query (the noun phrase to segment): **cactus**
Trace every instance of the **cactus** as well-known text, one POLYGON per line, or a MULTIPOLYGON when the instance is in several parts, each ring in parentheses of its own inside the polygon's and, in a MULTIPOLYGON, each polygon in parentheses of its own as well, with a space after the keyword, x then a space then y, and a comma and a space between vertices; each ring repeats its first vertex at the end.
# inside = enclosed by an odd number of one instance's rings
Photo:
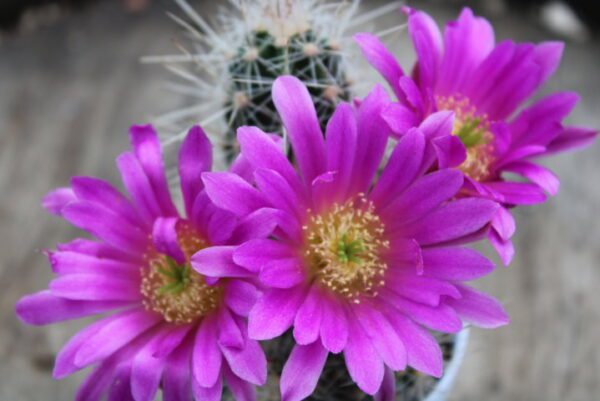
POLYGON ((225 107, 228 111, 225 117, 229 122, 226 137, 229 147, 225 149, 229 161, 235 154, 235 131, 237 127, 245 125, 257 126, 267 132, 281 132, 281 124, 271 99, 271 84, 279 75, 292 74, 307 84, 317 109, 317 112, 323 131, 338 102, 350 100, 350 83, 347 79, 342 57, 338 50, 338 45, 325 37, 321 37, 312 29, 294 34, 283 43, 279 43, 276 37, 266 30, 258 30, 250 32, 245 43, 241 46, 229 65, 230 85, 228 91, 228 99, 225 107))
MULTIPOLYGON (((315 391, 306 401, 373 401, 373 397, 366 394, 359 389, 348 374, 342 354, 330 354, 327 361, 315 391)), ((267 382, 264 386, 257 388, 257 401, 272 401, 280 399, 279 388, 279 379, 286 360, 295 344, 292 334, 289 332, 276 339, 262 343, 269 361, 268 368, 268 377, 267 382)), ((406 371, 396 374, 396 401, 423 401, 431 392, 439 380, 433 377, 422 374, 409 367, 406 371)), ((445 365, 454 357, 454 348, 456 335, 437 333, 436 337, 441 347, 445 365)), ((225 387, 223 401, 235 401, 230 392, 225 387)))
POLYGON ((392 3, 358 16, 359 0, 332 2, 321 0, 229 0, 231 7, 220 11, 217 23, 210 24, 185 0, 175 0, 185 14, 185 18, 171 16, 185 31, 189 40, 179 46, 183 53, 178 55, 145 57, 143 61, 163 64, 181 79, 169 88, 198 100, 197 105, 191 105, 159 116, 154 122, 165 132, 170 132, 169 137, 163 138, 165 144, 179 140, 190 125, 200 123, 223 151, 220 156, 226 167, 237 153, 235 134, 238 127, 244 125, 255 125, 267 132, 282 134, 282 127, 270 97, 272 83, 280 75, 291 74, 303 81, 311 93, 323 129, 337 103, 350 100, 353 93, 351 76, 359 73, 350 70, 348 60, 356 48, 348 33, 351 27, 360 26, 399 7, 399 3, 392 3))

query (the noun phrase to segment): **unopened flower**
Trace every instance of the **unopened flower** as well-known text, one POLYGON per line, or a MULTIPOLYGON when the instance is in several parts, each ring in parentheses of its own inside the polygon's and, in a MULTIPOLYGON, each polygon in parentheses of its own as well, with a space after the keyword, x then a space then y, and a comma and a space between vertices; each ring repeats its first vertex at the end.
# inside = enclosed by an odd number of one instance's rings
MULTIPOLYGON (((235 263, 257 273, 266 290, 249 314, 249 337, 262 340, 277 337, 293 326, 293 334, 297 343, 283 371, 281 382, 282 400, 288 401, 300 400, 310 395, 315 387, 329 352, 343 353, 350 375, 362 390, 370 394, 377 394, 386 376, 386 389, 394 385, 393 372, 411 366, 422 372, 439 377, 442 373, 442 356, 436 341, 426 328, 455 333, 462 328, 461 318, 483 327, 495 327, 507 323, 507 315, 496 301, 462 283, 484 275, 493 269, 492 263, 477 252, 457 245, 468 242, 484 234, 497 210, 497 203, 483 199, 453 199, 463 185, 463 175, 452 168, 427 174, 430 164, 425 156, 425 137, 439 128, 411 129, 399 142, 382 172, 374 183, 388 140, 389 129, 380 115, 390 100, 380 87, 375 88, 355 111, 346 103, 340 104, 328 124, 324 140, 308 90, 294 77, 281 77, 273 85, 273 99, 287 132, 298 168, 293 167, 283 151, 264 133, 252 126, 238 129, 242 157, 253 167, 255 186, 231 173, 204 173, 203 178, 207 193, 214 203, 242 219, 264 208, 277 210, 280 224, 269 238, 252 240, 240 246, 232 255, 235 263)), ((196 266, 201 272, 221 259, 204 257, 196 266)))
MULTIPOLYGON (((190 258, 199 250, 228 249, 258 232, 247 227, 252 223, 213 206, 206 195, 200 177, 212 164, 212 146, 198 125, 190 130, 180 149, 178 167, 186 216, 181 216, 174 205, 167 186, 158 138, 151 126, 134 126, 130 131, 134 150, 118 156, 117 163, 130 198, 125 197, 106 181, 89 177, 74 177, 70 187, 53 191, 43 200, 47 209, 94 236, 97 240, 77 239, 47 252, 55 277, 46 290, 25 297, 17 304, 17 313, 25 322, 38 325, 104 313, 110 314, 79 332, 59 353, 54 370, 54 378, 62 378, 88 366, 96 366, 76 395, 79 400, 97 400, 106 395, 112 400, 153 400, 160 386, 166 400, 220 400, 224 381, 238 400, 250 400, 254 385, 264 384, 266 376, 266 360, 260 345, 247 337, 246 317, 258 294, 256 287, 244 278, 251 274, 242 268, 218 279, 197 273, 190 265, 190 258)), ((258 229, 268 230, 268 216, 267 221, 258 229)))
POLYGON ((464 9, 457 20, 449 23, 442 36, 433 19, 423 12, 407 8, 408 30, 418 57, 412 76, 406 76, 393 56, 374 35, 366 34, 357 35, 356 39, 368 60, 389 83, 399 101, 385 110, 385 117, 396 134, 403 135, 411 126, 418 125, 432 113, 446 111, 453 112, 452 140, 445 138, 429 138, 439 157, 439 168, 455 166, 466 175, 463 193, 495 200, 503 206, 495 216, 489 238, 506 265, 511 261, 514 250, 510 239, 515 231, 515 222, 508 209, 514 206, 540 203, 546 199, 546 193, 553 195, 558 192, 559 180, 550 170, 535 163, 535 159, 553 153, 587 145, 597 135, 593 130, 563 126, 562 122, 576 104, 578 96, 570 91, 548 95, 519 111, 523 104, 557 69, 563 50, 563 44, 558 42, 546 42, 536 45, 529 43, 515 43, 507 39, 496 45, 492 27, 486 19, 474 16, 470 9, 464 9), (513 173, 524 177, 528 182, 516 182, 505 177, 502 173, 513 173))

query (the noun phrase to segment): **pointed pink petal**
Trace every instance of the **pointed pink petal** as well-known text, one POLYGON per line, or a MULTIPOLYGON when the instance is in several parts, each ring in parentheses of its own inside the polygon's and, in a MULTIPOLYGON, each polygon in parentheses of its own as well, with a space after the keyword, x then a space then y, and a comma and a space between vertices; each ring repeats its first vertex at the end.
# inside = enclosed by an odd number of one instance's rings
POLYGON ((318 284, 313 284, 297 313, 294 322, 294 330, 293 332, 296 342, 301 345, 311 344, 317 340, 319 336, 323 314, 323 304, 318 284))
POLYGON ((263 131, 256 127, 249 127, 245 126, 239 128, 237 132, 237 138, 240 144, 242 155, 253 165, 254 169, 263 169, 274 170, 285 179, 290 188, 294 191, 296 196, 302 195, 302 187, 298 175, 287 158, 282 146, 278 144, 263 131))
POLYGON ((52 191, 45 195, 42 201, 42 206, 51 214, 59 216, 62 215, 62 208, 71 202, 78 200, 71 188, 59 188, 52 191))
POLYGON ((202 386, 194 380, 192 380, 192 392, 195 400, 210 401, 220 401, 222 396, 222 392, 223 388, 221 375, 219 375, 216 381, 212 386, 206 387, 202 386))
POLYGON ((439 82, 440 91, 445 94, 460 91, 470 79, 474 71, 487 55, 491 52, 495 45, 494 31, 491 25, 486 19, 474 16, 470 9, 464 8, 457 21, 448 23, 444 35, 444 55, 442 59, 439 82))
POLYGON ((373 190, 370 195, 370 199, 381 208, 391 202, 409 186, 412 184, 420 170, 425 146, 425 139, 421 131, 417 130, 413 130, 401 138, 396 145, 373 190))
POLYGON ((438 344, 434 337, 426 330, 413 322, 409 319, 396 312, 391 312, 386 315, 399 334, 405 346, 408 356, 408 364, 419 371, 438 378, 442 376, 443 366, 443 362, 442 353, 438 344))
POLYGON ((379 390, 373 397, 375 401, 396 401, 396 380, 394 372, 390 368, 386 367, 382 384, 379 390))
POLYGON ((262 385, 266 382, 267 370, 267 363, 265 355, 261 347, 257 341, 248 339, 245 344, 245 347, 240 349, 231 347, 221 346, 221 350, 229 366, 235 375, 244 380, 256 385, 262 385))
POLYGON ((269 239, 256 239, 247 242, 238 247, 233 254, 233 258, 234 262, 244 267, 253 272, 259 272, 263 266, 272 261, 277 260, 286 259, 294 257, 294 252, 289 245, 269 239))
POLYGON ((205 317, 202 321, 197 331, 194 342, 192 361, 192 368, 194 379, 201 387, 212 387, 217 381, 220 376, 222 360, 222 355, 218 345, 217 318, 214 313, 205 317))
POLYGON ((450 247, 448 248, 426 248, 422 250, 423 261, 424 265, 424 275, 434 277, 442 280, 465 281, 476 279, 485 276, 494 270, 494 263, 476 251, 468 248, 450 247))
POLYGON ((224 300, 227 305, 232 311, 241 316, 247 316, 259 297, 260 293, 255 286, 244 281, 236 280, 228 280, 225 284, 225 291, 224 300))
POLYGON ((130 136, 135 155, 142 167, 150 183, 163 215, 177 215, 177 211, 172 201, 169 190, 166 178, 159 138, 151 125, 135 125, 130 128, 130 136))
POLYGON ((250 338, 258 340, 265 340, 274 338, 285 332, 292 324, 299 308, 305 297, 306 288, 302 285, 288 289, 268 289, 251 310, 248 319, 248 330, 250 338))
POLYGON ((385 46, 378 37, 369 33, 359 33, 354 35, 354 39, 361 49, 363 55, 367 60, 382 76, 388 83, 396 95, 398 99, 402 101, 404 97, 398 85, 399 80, 404 74, 401 67, 396 59, 390 51, 385 46))
POLYGON ((99 361, 111 355, 116 351, 127 344, 146 331, 162 321, 162 317, 147 311, 142 308, 131 312, 133 313, 123 315, 105 325, 85 342, 78 350, 75 356, 75 364, 82 368, 99 361))
POLYGON ((340 305, 336 299, 327 299, 322 303, 323 311, 322 310, 323 315, 321 323, 320 333, 323 346, 332 353, 340 353, 346 346, 349 335, 349 324, 345 309, 340 305))
POLYGON ((379 389, 383 380, 384 372, 384 365, 380 356, 363 329, 357 322, 350 323, 350 332, 347 345, 344 350, 344 359, 350 375, 359 388, 368 394, 372 395, 376 393, 379 389))
POLYGON ((199 125, 194 125, 188 132, 179 150, 179 170, 180 184, 185 208, 187 216, 191 216, 194 202, 196 198, 203 188, 203 184, 201 178, 201 174, 206 171, 210 171, 212 167, 212 146, 207 136, 199 125))
POLYGON ((71 185, 78 199, 84 200, 98 204, 114 212, 133 225, 143 228, 147 228, 146 223, 142 221, 138 213, 129 200, 116 189, 108 182, 103 180, 91 177, 84 177, 80 176, 71 178, 71 185))
POLYGON ((316 388, 319 378, 328 356, 328 351, 323 347, 319 341, 316 341, 308 345, 296 345, 293 349, 283 369, 280 384, 282 401, 300 401, 310 396, 316 388))
POLYGON ((268 206, 262 194, 245 180, 235 174, 223 172, 217 173, 203 173, 202 176, 206 189, 208 195, 214 204, 239 216, 245 216, 258 209, 268 206))
POLYGON ((447 304, 452 307, 466 320, 479 327, 486 328, 494 328, 509 324, 509 317, 499 302, 489 296, 469 287, 461 285, 456 285, 463 296, 459 299, 448 299, 447 304))
POLYGON ((241 379, 233 373, 227 364, 223 364, 223 373, 227 386, 233 395, 236 401, 256 401, 256 392, 254 386, 250 383, 246 381, 241 379))
POLYGON ((388 95, 381 86, 375 86, 363 101, 358 111, 357 121, 358 123, 356 149, 356 153, 353 164, 352 183, 352 188, 356 193, 368 191, 385 151, 389 136, 391 132, 387 124, 383 119, 381 115, 383 110, 390 102, 388 95))
POLYGON ((325 145, 316 112, 310 95, 306 87, 297 78, 290 76, 280 76, 275 81, 272 88, 272 99, 286 129, 297 161, 305 183, 311 183, 313 179, 325 170, 325 145))
POLYGON ((333 115, 327 124, 326 135, 327 157, 327 171, 336 171, 335 182, 335 191, 332 195, 331 201, 337 200, 340 201, 344 200, 350 187, 352 180, 352 168, 356 152, 357 134, 357 123, 351 106, 346 103, 341 103, 336 109, 333 115))
MULTIPOLYGON (((404 370, 407 362, 407 357, 405 348, 400 338, 385 316, 381 313, 373 306, 366 303, 362 303, 352 308, 371 343, 385 364, 394 370, 404 370)), ((354 336, 353 332, 350 337, 354 336)))
POLYGON ((503 167, 503 170, 513 172, 527 178, 532 182, 540 186, 545 191, 553 196, 557 194, 560 184, 558 177, 548 169, 523 159, 522 161, 517 161, 503 167))
POLYGON ((180 247, 178 239, 177 228, 179 221, 179 217, 170 217, 166 218, 160 217, 155 220, 152 235, 155 248, 160 253, 165 254, 174 259, 177 263, 182 264, 186 262, 186 257, 180 247))
POLYGON ((15 308, 18 316, 23 322, 34 325, 44 325, 66 320, 79 318, 105 312, 125 306, 129 302, 117 301, 83 301, 71 300, 55 296, 48 289, 40 292, 25 296, 18 301, 15 308))
POLYGON ((191 264, 194 269, 203 275, 215 278, 226 277, 248 277, 252 274, 249 271, 235 263, 234 264, 233 256, 236 246, 212 246, 201 250, 193 255, 191 259, 191 264))
POLYGON ((499 206, 496 202, 481 199, 471 198, 467 198, 450 202, 430 213, 423 218, 408 225, 403 228, 404 236, 415 239, 422 245, 440 243, 457 239, 476 232, 490 223, 499 206))

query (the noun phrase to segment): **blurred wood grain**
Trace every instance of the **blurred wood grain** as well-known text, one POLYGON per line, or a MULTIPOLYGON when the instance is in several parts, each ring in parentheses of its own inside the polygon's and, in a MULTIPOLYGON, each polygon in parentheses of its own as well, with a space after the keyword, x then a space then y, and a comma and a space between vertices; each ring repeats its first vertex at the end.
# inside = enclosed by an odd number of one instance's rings
MULTIPOLYGON (((39 199, 51 188, 66 185, 71 175, 96 175, 119 183, 113 159, 128 146, 127 129, 130 124, 144 122, 150 114, 185 104, 185 100, 161 89, 167 74, 159 67, 140 65, 139 56, 173 52, 172 39, 179 35, 175 26, 163 13, 174 6, 160 2, 137 16, 124 13, 118 1, 100 2, 78 14, 64 16, 51 25, 33 31, 1 38, 0 48, 0 401, 71 400, 82 374, 55 383, 50 376, 54 355, 83 322, 77 322, 41 328, 24 326, 14 317, 14 304, 21 295, 44 288, 51 276, 44 256, 38 251, 68 240, 78 233, 62 222, 45 214, 39 206, 39 199)), ((600 346, 600 304, 597 297, 600 290, 600 144, 581 153, 556 157, 547 163, 562 179, 560 195, 542 206, 518 211, 517 255, 511 268, 500 268, 479 286, 505 302, 513 324, 496 331, 474 330, 466 359, 451 400, 462 401, 538 400, 551 401, 584 401, 600 399, 600 346)), ((582 100, 570 119, 574 124, 600 126, 600 40, 582 44, 568 44, 560 70, 545 90, 550 91, 568 89, 580 92, 582 100)), ((548 35, 523 17, 509 13, 494 20, 499 38, 540 41, 548 35)), ((439 2, 416 2, 443 22, 456 15, 457 6, 439 2)), ((389 38, 389 45, 406 59, 411 58, 405 37, 398 35, 389 38)), ((380 20, 376 28, 388 27, 402 18, 392 14, 380 20)), ((380 3, 368 1, 368 6, 380 3)))

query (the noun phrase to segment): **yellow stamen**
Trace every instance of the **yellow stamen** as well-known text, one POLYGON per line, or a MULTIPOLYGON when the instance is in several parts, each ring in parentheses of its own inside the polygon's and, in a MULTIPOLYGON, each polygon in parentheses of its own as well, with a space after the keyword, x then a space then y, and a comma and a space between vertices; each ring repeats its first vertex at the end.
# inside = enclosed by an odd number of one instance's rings
POLYGON ((381 256, 382 251, 389 248, 389 242, 384 239, 384 226, 379 217, 375 214, 374 205, 361 194, 356 200, 352 200, 342 205, 335 204, 325 213, 311 215, 309 222, 303 229, 305 237, 305 245, 304 256, 312 277, 333 291, 351 299, 356 303, 360 303, 359 295, 377 295, 376 289, 384 284, 384 276, 387 266, 381 256))
POLYGON ((178 226, 178 239, 179 245, 186 258, 185 263, 179 264, 169 256, 161 254, 156 254, 149 260, 148 265, 141 269, 141 292, 143 296, 143 303, 146 309, 162 314, 166 322, 181 324, 194 322, 209 313, 219 305, 223 289, 219 286, 208 286, 203 276, 191 268, 189 260, 194 253, 204 248, 208 245, 190 226, 184 223, 178 226))
POLYGON ((452 134, 459 137, 467 149, 467 158, 458 168, 473 179, 477 181, 482 181, 489 178, 490 173, 489 168, 494 159, 493 135, 490 129, 490 123, 487 114, 478 114, 475 107, 471 105, 469 99, 461 95, 445 97, 437 96, 436 103, 438 110, 452 110, 455 114, 454 125, 452 134))

